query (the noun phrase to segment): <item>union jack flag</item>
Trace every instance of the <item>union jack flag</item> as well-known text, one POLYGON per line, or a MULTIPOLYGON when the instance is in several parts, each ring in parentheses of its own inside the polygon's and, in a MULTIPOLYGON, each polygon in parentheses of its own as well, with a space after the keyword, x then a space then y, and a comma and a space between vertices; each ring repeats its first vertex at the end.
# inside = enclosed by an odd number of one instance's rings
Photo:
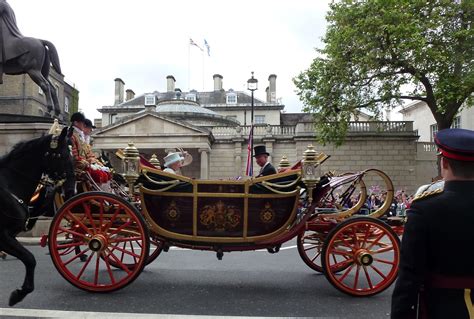
POLYGON ((248 142, 248 154, 247 158, 246 175, 249 176, 253 176, 253 160, 252 156, 253 142, 253 124, 250 129, 249 137, 248 142))

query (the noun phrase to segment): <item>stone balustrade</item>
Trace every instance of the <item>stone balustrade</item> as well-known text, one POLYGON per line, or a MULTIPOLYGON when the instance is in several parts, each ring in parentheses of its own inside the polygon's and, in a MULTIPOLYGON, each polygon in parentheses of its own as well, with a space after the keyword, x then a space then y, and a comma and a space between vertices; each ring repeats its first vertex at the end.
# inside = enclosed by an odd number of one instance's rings
MULTIPOLYGON (((370 134, 406 134, 411 135, 415 134, 412 121, 372 121, 362 122, 358 121, 349 123, 349 133, 370 134)), ((310 122, 306 122, 304 123, 299 123, 296 125, 272 125, 258 124, 254 126, 254 136, 263 137, 268 136, 277 137, 310 135, 314 135, 315 131, 314 123, 310 122)), ((250 131, 250 125, 245 126, 230 127, 226 126, 217 126, 208 128, 212 131, 215 138, 244 137, 248 136, 250 131)))

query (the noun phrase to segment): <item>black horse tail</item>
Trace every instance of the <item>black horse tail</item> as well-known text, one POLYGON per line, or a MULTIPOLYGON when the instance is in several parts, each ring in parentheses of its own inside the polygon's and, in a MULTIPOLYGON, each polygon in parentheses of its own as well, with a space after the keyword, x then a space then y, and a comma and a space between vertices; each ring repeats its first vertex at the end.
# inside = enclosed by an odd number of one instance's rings
POLYGON ((50 42, 46 40, 40 40, 43 44, 43 45, 47 46, 50 59, 54 69, 60 74, 62 74, 60 65, 59 58, 57 51, 54 45, 50 42))

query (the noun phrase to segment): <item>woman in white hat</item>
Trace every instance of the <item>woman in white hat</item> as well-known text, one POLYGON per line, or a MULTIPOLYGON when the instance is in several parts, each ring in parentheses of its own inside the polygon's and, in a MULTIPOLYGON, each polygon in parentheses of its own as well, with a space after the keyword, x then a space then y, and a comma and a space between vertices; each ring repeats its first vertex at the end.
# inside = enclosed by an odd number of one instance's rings
POLYGON ((184 157, 182 157, 180 152, 172 152, 174 153, 170 153, 165 157, 164 158, 164 165, 166 168, 162 171, 173 174, 177 174, 177 172, 183 165, 183 163, 184 157))

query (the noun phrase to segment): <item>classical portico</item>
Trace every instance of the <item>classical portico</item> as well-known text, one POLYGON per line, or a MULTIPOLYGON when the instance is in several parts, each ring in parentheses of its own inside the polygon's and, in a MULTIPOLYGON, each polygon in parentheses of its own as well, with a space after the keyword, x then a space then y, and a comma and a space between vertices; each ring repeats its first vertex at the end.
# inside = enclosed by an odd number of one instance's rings
MULTIPOLYGON (((98 132, 94 136, 94 149, 99 149, 114 154, 116 150, 125 148, 129 142, 133 141, 135 145, 143 156, 148 159, 154 153, 163 165, 163 158, 169 152, 174 151, 178 148, 182 148, 189 152, 193 157, 193 162, 188 166, 183 168, 183 174, 189 177, 208 179, 209 175, 209 155, 213 138, 212 133, 208 130, 194 126, 188 123, 171 119, 160 115, 153 111, 143 111, 132 116, 122 119, 98 132)), ((120 165, 119 161, 115 161, 114 166, 120 165)))

